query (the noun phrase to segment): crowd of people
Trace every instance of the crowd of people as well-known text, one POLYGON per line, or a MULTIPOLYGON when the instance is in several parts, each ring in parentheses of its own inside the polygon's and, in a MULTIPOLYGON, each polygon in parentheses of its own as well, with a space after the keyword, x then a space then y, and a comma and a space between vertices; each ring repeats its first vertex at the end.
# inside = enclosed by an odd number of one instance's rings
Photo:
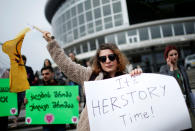
MULTIPOLYGON (((99 49, 97 49, 95 56, 86 63, 87 66, 82 65, 76 58, 74 53, 72 52, 67 55, 64 51, 58 44, 56 40, 50 37, 52 35, 48 32, 44 32, 43 36, 48 43, 47 48, 53 60, 58 66, 58 70, 55 72, 51 62, 49 59, 45 59, 43 66, 41 70, 41 79, 38 71, 34 74, 31 67, 26 66, 26 57, 22 56, 26 68, 28 79, 30 85, 79 85, 79 98, 81 98, 83 94, 85 95, 84 81, 89 81, 102 80, 115 77, 126 74, 133 76, 141 74, 144 71, 139 67, 133 69, 132 65, 131 65, 126 57, 119 49, 115 44, 111 44, 109 43, 100 45, 99 49)), ((159 73, 172 76, 176 79, 179 84, 188 106, 189 108, 189 102, 186 90, 189 89, 191 90, 187 74, 183 66, 178 63, 179 56, 179 52, 175 45, 168 45, 165 49, 164 56, 166 64, 161 67, 159 73)), ((81 112, 79 120, 77 126, 77 131, 90 131, 90 128, 89 124, 87 107, 85 106, 81 112)), ((65 124, 60 124, 58 125, 44 125, 42 129, 46 131, 57 130, 65 130, 65 124)), ((18 92, 18 108, 19 110, 22 104, 28 102, 25 99, 25 92, 18 92)), ((193 122, 194 127, 194 117, 191 112, 191 118, 193 122)), ((79 106, 81 109, 81 99, 77 99, 79 100, 79 106)), ((14 120, 17 127, 17 122, 18 116, 14 120)), ((151 72, 151 70, 147 70, 147 72, 151 72)), ((193 131, 192 127, 189 131, 193 131)), ((148 68, 150 63, 147 63, 148 68)), ((5 78, 6 73, 3 77, 5 78)), ((18 113, 19 116, 20 109, 18 113)))
MULTIPOLYGON (((22 57, 26 71, 29 84, 31 85, 29 86, 39 86, 62 85, 74 85, 70 83, 69 84, 68 80, 62 72, 57 68, 54 68, 56 69, 55 72, 51 62, 49 59, 45 59, 43 63, 43 68, 42 66, 41 71, 37 71, 34 73, 31 67, 26 65, 26 63, 27 59, 25 55, 22 55, 22 57)), ((28 101, 25 96, 25 91, 21 92, 18 92, 17 95, 18 113, 18 115, 14 116, 13 121, 13 125, 12 123, 11 128, 16 128, 18 125, 18 119, 20 115, 21 110, 25 105, 27 102, 28 101)), ((55 125, 57 124, 53 125, 44 125, 42 126, 44 131, 63 131, 66 129, 64 124, 55 125)), ((0 117, 0 122, 2 125, 4 131, 8 130, 8 117, 0 117)), ((2 74, 1 78, 9 78, 9 69, 8 69, 2 74)), ((70 126, 74 126, 76 125, 72 125, 70 126)), ((76 84, 77 83, 73 84, 76 85, 76 84)), ((79 94, 81 94, 80 92, 79 94)))

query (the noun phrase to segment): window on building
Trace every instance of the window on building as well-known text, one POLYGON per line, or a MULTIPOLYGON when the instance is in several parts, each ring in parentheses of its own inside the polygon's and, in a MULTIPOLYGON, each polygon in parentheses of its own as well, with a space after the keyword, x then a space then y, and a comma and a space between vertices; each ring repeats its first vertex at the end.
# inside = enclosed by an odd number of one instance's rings
POLYGON ((98 38, 97 39, 99 45, 106 43, 105 42, 105 40, 103 36, 98 38))
POLYGON ((79 16, 79 22, 80 26, 82 24, 84 24, 84 15, 83 14, 79 16))
POLYGON ((87 22, 92 21, 92 12, 90 11, 89 10, 86 14, 86 20, 89 21, 87 22))
POLYGON ((122 11, 121 8, 121 2, 119 1, 120 2, 113 3, 113 11, 114 13, 118 13, 122 11))
POLYGON ((106 37, 107 43, 116 43, 115 40, 115 36, 113 35, 109 35, 107 36, 106 37))
POLYGON ((103 30, 102 24, 101 26, 96 26, 96 30, 97 32, 103 30))
POLYGON ((137 37, 135 37, 133 38, 134 42, 137 42, 137 40, 138 42, 137 37))
POLYGON ((67 40, 67 35, 65 33, 62 37, 62 39, 66 44, 67 40))
POLYGON ((126 44, 126 39, 125 32, 121 32, 117 34, 118 43, 119 45, 124 44, 126 44))
POLYGON ((102 4, 105 4, 110 2, 110 0, 102 0, 102 4))
POLYGON ((194 24, 193 22, 186 22, 185 24, 186 34, 191 34, 195 33, 194 24))
POLYGON ((148 29, 146 28, 142 28, 138 30, 139 32, 141 42, 142 41, 150 39, 149 38, 148 29))
POLYGON ((175 34, 176 36, 179 35, 183 35, 184 33, 183 27, 182 23, 178 23, 173 25, 175 34))
POLYGON ((122 14, 119 14, 114 16, 115 26, 119 26, 123 24, 123 21, 122 14))
POLYGON ((83 8, 83 3, 79 3, 81 4, 78 4, 78 14, 83 13, 84 9, 83 8))
POLYGON ((73 7, 72 9, 71 7, 71 11, 72 17, 76 16, 76 7, 73 7))
POLYGON ((81 53, 80 46, 81 45, 77 45, 76 48, 76 54, 80 54, 81 53))
POLYGON ((76 29, 75 28, 73 32, 74 36, 74 39, 78 39, 78 30, 76 29))
POLYGON ((102 20, 100 20, 102 19, 98 20, 94 23, 96 23, 96 31, 101 31, 102 29, 102 20))
POLYGON ((74 28, 77 27, 78 23, 77 25, 77 17, 76 17, 72 19, 72 23, 74 28))
POLYGON ((111 15, 111 9, 110 5, 105 5, 107 6, 103 6, 103 15, 106 16, 111 15))
POLYGON ((94 28, 93 23, 89 23, 88 25, 87 23, 88 33, 93 33, 94 32, 94 28))
POLYGON ((162 25, 163 36, 165 37, 172 36, 172 33, 171 24, 166 24, 168 25, 162 25))
POLYGON ((151 38, 153 39, 162 37, 161 36, 160 31, 160 27, 158 26, 152 26, 154 27, 150 27, 151 33, 151 38))
POLYGON ((136 30, 129 30, 128 32, 128 36, 132 36, 137 35, 136 30))
POLYGON ((73 50, 70 46, 70 48, 66 49, 63 50, 65 51, 67 55, 72 52, 73 52, 73 50))
POLYGON ((85 10, 91 9, 91 0, 86 0, 85 3, 85 10))
POLYGON ((71 30, 72 26, 71 25, 71 21, 68 21, 67 24, 67 29, 66 27, 67 31, 71 30))
POLYGON ((96 8, 94 11, 95 19, 97 19, 101 17, 101 12, 100 8, 96 8))
POLYGON ((66 36, 67 36, 67 42, 69 42, 73 41, 73 34, 71 30, 70 32, 68 32, 66 36))
POLYGON ((112 18, 113 17, 106 17, 108 18, 104 18, 104 23, 105 29, 112 28, 113 27, 112 18))
POLYGON ((93 7, 96 7, 100 5, 100 0, 92 0, 93 2, 93 7))
POLYGON ((66 13, 66 19, 69 20, 70 18, 70 11, 69 9, 66 13))
POLYGON ((82 46, 83 52, 88 52, 88 47, 87 43, 83 43, 82 46))
POLYGON ((133 42, 132 38, 129 38, 129 43, 133 43, 133 42))
POLYGON ((66 24, 63 24, 62 27, 62 32, 66 32, 66 24))
POLYGON ((95 39, 91 39, 90 41, 89 39, 90 46, 91 51, 92 50, 96 50, 96 44, 95 39))
POLYGON ((71 47, 69 51, 75 53, 74 51, 74 47, 71 47))
POLYGON ((80 36, 85 36, 86 35, 85 31, 86 33, 85 25, 84 25, 80 27, 80 36))
POLYGON ((66 23, 66 18, 65 13, 61 15, 62 19, 62 22, 65 23, 66 23))

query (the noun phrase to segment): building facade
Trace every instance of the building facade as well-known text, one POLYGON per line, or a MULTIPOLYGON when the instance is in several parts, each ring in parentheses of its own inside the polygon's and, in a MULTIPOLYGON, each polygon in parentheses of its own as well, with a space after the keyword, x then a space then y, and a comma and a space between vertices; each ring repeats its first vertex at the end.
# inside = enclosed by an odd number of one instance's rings
POLYGON ((139 64, 144 70, 149 67, 152 72, 158 72, 161 65, 165 63, 163 56, 164 47, 168 44, 174 44, 180 49, 181 62, 183 62, 186 56, 195 52, 195 12, 191 12, 195 6, 195 0, 178 0, 174 1, 166 0, 132 0, 134 1, 126 0, 48 0, 45 9, 45 13, 47 20, 51 23, 52 31, 60 45, 63 47, 66 53, 74 52, 79 60, 86 60, 92 57, 99 46, 104 43, 115 43, 119 48, 127 57, 133 65, 139 64))

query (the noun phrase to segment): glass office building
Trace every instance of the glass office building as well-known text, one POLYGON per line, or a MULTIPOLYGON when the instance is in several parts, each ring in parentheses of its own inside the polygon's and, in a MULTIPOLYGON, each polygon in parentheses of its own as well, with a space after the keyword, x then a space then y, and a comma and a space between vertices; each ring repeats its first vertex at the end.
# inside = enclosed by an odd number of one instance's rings
POLYGON ((144 70, 145 65, 146 60, 149 60, 152 72, 157 72, 160 66, 165 63, 163 56, 164 47, 168 44, 175 44, 180 49, 181 61, 183 61, 186 55, 191 54, 195 52, 195 12, 192 11, 195 6, 195 0, 132 0, 134 1, 126 0, 48 0, 45 9, 45 13, 47 20, 51 23, 53 32, 57 40, 66 53, 73 52, 75 53, 77 58, 81 60, 86 60, 92 57, 100 44, 107 43, 113 43, 117 44, 121 51, 125 53, 131 63, 141 65, 144 70))

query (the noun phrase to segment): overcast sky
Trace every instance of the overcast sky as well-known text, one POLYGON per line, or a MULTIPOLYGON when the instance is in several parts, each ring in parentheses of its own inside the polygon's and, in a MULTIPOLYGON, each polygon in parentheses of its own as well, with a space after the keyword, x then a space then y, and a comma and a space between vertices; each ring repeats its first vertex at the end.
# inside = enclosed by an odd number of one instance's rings
MULTIPOLYGON (((38 27, 42 29, 42 30, 46 30, 51 32, 51 27, 47 20, 46 19, 44 13, 45 3, 46 5, 47 0, 0 0, 0 43, 4 43, 4 42, 12 39, 22 30, 26 27, 27 27, 27 23, 29 23, 38 27)), ((51 59, 51 58, 46 48, 47 43, 46 42, 43 38, 41 33, 35 30, 33 30, 26 34, 23 44, 22 48, 21 53, 27 56, 27 65, 32 67, 35 73, 36 70, 40 70, 43 64, 44 59, 47 58, 51 59)), ((1 69, 7 62, 9 66, 9 57, 1 51, 2 46, 0 46, 0 63, 1 69)))

